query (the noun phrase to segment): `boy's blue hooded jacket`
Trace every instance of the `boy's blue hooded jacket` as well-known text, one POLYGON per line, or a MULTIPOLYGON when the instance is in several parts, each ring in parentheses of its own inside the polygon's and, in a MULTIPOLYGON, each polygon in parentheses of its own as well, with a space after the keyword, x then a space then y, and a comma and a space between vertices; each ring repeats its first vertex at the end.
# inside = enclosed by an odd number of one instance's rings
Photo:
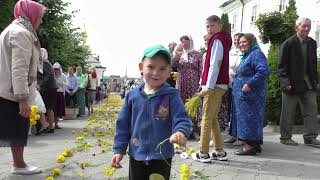
POLYGON ((129 146, 129 154, 131 158, 140 161, 146 161, 156 159, 171 158, 174 154, 174 149, 172 144, 168 140, 161 146, 162 157, 160 154, 159 148, 156 150, 158 144, 169 137, 174 133, 178 131, 183 132, 188 139, 188 137, 191 131, 191 122, 185 109, 178 90, 171 87, 166 82, 155 95, 149 99, 144 91, 144 82, 142 84, 128 93, 123 106, 119 114, 118 120, 116 122, 116 130, 113 148, 115 154, 125 154, 128 144, 129 146))

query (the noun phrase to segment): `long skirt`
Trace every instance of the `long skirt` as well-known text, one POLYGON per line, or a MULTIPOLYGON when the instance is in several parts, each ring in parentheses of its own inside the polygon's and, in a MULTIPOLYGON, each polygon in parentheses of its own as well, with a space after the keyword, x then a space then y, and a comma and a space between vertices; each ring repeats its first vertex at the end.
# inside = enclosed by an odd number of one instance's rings
POLYGON ((30 124, 29 118, 23 118, 23 117, 19 115, 19 104, 16 102, 1 98, 0 99, 0 124, 1 122, 0 129, 0 147, 22 147, 27 145, 28 133, 29 128, 30 124))
POLYGON ((65 116, 65 100, 64 93, 62 92, 57 92, 57 100, 56 105, 54 111, 56 116, 61 117, 65 116))
POLYGON ((79 108, 79 115, 85 115, 85 106, 86 108, 85 99, 85 89, 78 89, 77 93, 76 94, 77 104, 79 108))

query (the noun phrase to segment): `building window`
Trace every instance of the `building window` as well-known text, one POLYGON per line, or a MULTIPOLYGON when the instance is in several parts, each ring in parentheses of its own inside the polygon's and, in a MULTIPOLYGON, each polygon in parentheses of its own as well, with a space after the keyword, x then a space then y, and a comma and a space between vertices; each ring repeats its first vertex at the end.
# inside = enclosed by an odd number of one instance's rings
POLYGON ((236 29, 237 25, 237 16, 235 13, 233 16, 233 23, 232 21, 231 29, 236 29))
POLYGON ((285 10, 286 6, 286 0, 280 0, 279 6, 279 10, 280 12, 285 10))
POLYGON ((257 5, 255 5, 252 7, 252 11, 251 22, 254 22, 257 18, 257 5))

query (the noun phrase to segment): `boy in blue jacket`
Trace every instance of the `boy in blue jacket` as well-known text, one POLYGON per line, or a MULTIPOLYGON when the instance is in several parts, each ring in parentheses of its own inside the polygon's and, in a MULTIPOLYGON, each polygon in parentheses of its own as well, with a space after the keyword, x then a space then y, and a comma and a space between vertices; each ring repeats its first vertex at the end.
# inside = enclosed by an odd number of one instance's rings
POLYGON ((129 167, 129 180, 139 180, 148 179, 154 175, 161 176, 165 179, 170 179, 171 162, 174 154, 173 142, 184 146, 191 131, 191 123, 177 89, 172 88, 166 81, 170 74, 172 61, 170 53, 167 49, 160 45, 155 45, 145 49, 142 61, 139 65, 139 68, 144 80, 144 82, 127 94, 124 104, 120 112, 116 125, 116 129, 113 148, 114 152, 111 162, 113 167, 120 167, 120 162, 125 154, 128 145, 130 158, 129 167), (158 144, 164 141, 160 148, 157 148, 158 144))

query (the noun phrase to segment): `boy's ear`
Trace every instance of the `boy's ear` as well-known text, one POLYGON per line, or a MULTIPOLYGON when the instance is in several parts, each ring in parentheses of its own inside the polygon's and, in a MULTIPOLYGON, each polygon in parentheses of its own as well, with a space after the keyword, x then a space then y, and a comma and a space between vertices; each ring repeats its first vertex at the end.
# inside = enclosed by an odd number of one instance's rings
POLYGON ((143 63, 139 63, 139 70, 142 74, 143 70, 143 63))

